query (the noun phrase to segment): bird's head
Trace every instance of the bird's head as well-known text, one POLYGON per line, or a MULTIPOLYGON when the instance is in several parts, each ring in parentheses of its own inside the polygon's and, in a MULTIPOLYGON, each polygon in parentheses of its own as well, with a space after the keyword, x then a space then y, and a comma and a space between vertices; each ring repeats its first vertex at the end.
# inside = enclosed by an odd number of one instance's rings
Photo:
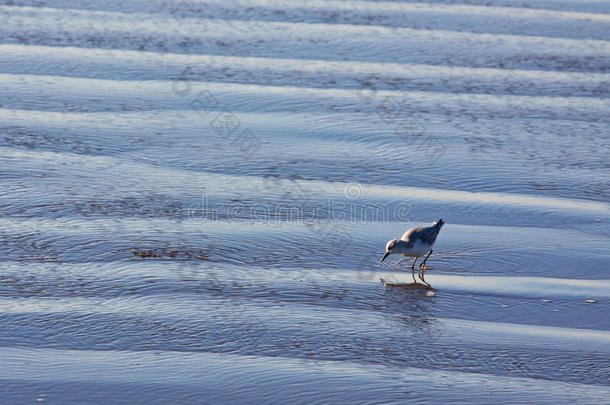
POLYGON ((388 241, 386 245, 386 251, 380 262, 383 262, 386 258, 389 255, 393 253, 399 253, 397 248, 398 246, 398 239, 394 239, 389 241, 388 241))

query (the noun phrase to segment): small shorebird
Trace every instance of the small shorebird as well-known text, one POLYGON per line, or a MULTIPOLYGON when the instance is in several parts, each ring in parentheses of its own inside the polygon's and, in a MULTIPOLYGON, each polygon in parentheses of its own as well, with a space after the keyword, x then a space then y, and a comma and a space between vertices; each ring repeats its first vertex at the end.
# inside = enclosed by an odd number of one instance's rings
POLYGON ((427 260, 433 252, 432 247, 440 230, 444 224, 444 220, 440 219, 428 227, 418 227, 407 230, 400 239, 394 239, 389 241, 386 246, 386 251, 380 262, 383 262, 389 254, 400 254, 406 257, 416 257, 411 267, 414 282, 417 283, 415 276, 415 266, 417 259, 429 253, 420 265, 420 270, 419 277, 426 285, 431 286, 424 279, 425 264, 427 260))

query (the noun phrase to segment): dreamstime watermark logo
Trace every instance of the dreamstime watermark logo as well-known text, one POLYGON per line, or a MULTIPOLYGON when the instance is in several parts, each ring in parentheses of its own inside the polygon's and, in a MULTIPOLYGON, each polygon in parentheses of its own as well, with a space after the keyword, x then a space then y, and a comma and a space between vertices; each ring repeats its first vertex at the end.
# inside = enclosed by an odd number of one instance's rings
POLYGON ((364 192, 364 189, 362 185, 362 184, 358 183, 348 183, 344 188, 344 196, 351 200, 361 198, 364 192))
POLYGON ((356 94, 359 99, 367 103, 372 102, 376 98, 377 94, 377 90, 375 85, 371 82, 365 82, 362 87, 356 90, 356 94))
MULTIPOLYGON (((426 159, 429 165, 434 164, 446 151, 446 147, 442 144, 438 138, 430 134, 426 134, 426 129, 424 121, 420 115, 410 111, 409 105, 409 100, 405 97, 401 98, 397 96, 391 95, 386 97, 375 105, 375 112, 378 117, 389 124, 394 125, 394 134, 406 144, 414 147, 417 151, 421 152, 426 159)), ((366 103, 373 103, 378 96, 378 92, 374 83, 366 82, 356 92, 357 97, 362 101, 366 103)))
MULTIPOLYGON (((328 222, 336 221, 347 224, 353 224, 369 222, 408 222, 412 207, 410 203, 402 201, 396 201, 388 203, 374 203, 354 200, 358 197, 350 197, 345 200, 337 200, 332 197, 317 201, 313 204, 290 203, 289 201, 262 203, 245 201, 229 202, 224 201, 212 203, 206 195, 202 195, 199 201, 194 202, 187 207, 185 211, 187 220, 205 220, 229 222, 244 222, 262 224, 273 224, 289 222, 301 222, 308 226, 312 226, 321 221, 328 222)), ((346 196, 356 195, 354 190, 362 192, 351 188, 349 194, 346 190, 346 196)))
MULTIPOLYGON (((191 109, 197 113, 219 137, 218 147, 223 150, 226 145, 232 147, 242 158, 247 159, 251 158, 259 149, 263 142, 247 128, 243 127, 238 117, 226 106, 220 103, 216 97, 207 89, 198 92, 190 103, 191 109)), ((187 67, 181 72, 180 76, 172 81, 172 92, 179 97, 185 97, 190 95, 193 90, 192 80, 189 78, 193 73, 191 68, 187 67)))

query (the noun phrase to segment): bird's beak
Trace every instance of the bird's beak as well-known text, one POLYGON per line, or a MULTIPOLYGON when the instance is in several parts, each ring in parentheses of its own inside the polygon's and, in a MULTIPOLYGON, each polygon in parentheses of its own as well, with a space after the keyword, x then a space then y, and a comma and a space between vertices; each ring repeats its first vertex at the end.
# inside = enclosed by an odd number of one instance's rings
POLYGON ((380 261, 381 262, 383 262, 389 254, 389 252, 386 252, 380 261))

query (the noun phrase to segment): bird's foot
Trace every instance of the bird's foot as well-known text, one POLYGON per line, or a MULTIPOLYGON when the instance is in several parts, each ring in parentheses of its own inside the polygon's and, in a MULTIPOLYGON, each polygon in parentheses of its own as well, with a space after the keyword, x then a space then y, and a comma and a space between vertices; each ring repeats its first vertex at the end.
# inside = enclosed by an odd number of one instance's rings
POLYGON ((431 287, 431 286, 428 282, 427 283, 421 275, 420 273, 418 276, 418 277, 426 286, 431 287))

